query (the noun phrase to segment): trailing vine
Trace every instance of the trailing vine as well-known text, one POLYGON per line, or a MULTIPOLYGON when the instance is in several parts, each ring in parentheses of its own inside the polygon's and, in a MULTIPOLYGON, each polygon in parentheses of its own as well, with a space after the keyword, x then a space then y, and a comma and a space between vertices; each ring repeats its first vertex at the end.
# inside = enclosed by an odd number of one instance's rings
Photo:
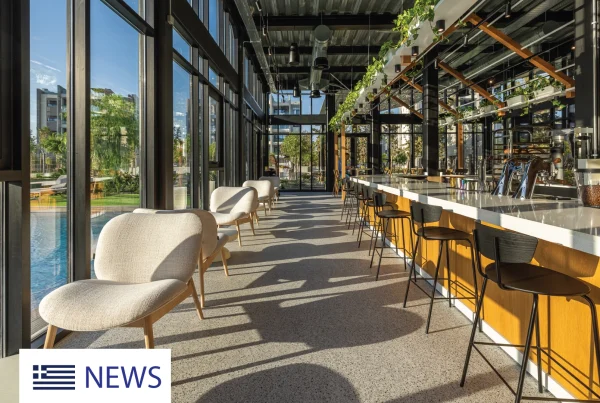
MULTIPOLYGON (((431 25, 434 21, 435 16, 434 9, 437 4, 440 0, 415 0, 414 6, 398 15, 394 22, 394 28, 391 30, 399 34, 399 39, 388 41, 382 45, 378 56, 373 58, 361 80, 356 83, 354 87, 348 94, 345 99, 339 107, 336 114, 330 120, 329 125, 332 130, 337 130, 343 122, 346 115, 352 111, 357 100, 365 90, 375 83, 378 75, 383 72, 384 67, 388 61, 387 57, 390 51, 394 51, 402 46, 411 46, 412 42, 418 38, 418 31, 417 23, 422 22, 427 22, 431 25)), ((442 39, 443 35, 438 33, 433 29, 436 42, 442 39)), ((367 95, 371 100, 372 96, 367 95)))

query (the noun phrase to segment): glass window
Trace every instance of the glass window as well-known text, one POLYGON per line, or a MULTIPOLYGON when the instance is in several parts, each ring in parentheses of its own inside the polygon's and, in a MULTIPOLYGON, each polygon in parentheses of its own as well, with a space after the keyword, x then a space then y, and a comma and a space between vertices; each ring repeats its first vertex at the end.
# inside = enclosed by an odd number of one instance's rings
POLYGON ((67 150, 67 138, 66 115, 68 102, 67 95, 67 34, 66 29, 58 29, 52 35, 48 35, 48 20, 62 27, 67 27, 67 9, 65 1, 31 0, 30 11, 30 106, 31 147, 30 154, 31 191, 30 195, 31 267, 31 332, 34 337, 46 328, 38 313, 38 306, 43 297, 68 281, 67 270, 67 166, 66 162, 67 150), (50 114, 61 117, 61 119, 47 120, 50 114))
POLYGON ((221 111, 220 102, 211 96, 209 98, 209 120, 210 118, 208 152, 209 162, 213 165, 220 165, 220 139, 221 135, 220 130, 220 117, 221 111))
MULTIPOLYGON (((202 158, 204 148, 204 124, 203 120, 204 112, 203 98, 205 89, 205 85, 200 81, 198 94, 199 96, 199 110, 198 133, 198 145, 199 151, 198 155, 202 158)), ((201 158, 198 165, 199 169, 199 199, 201 204, 203 201, 203 180, 205 180, 203 176, 202 166, 203 166, 201 158)), ((199 208, 203 208, 202 204, 199 208)))
POLYGON ((139 50, 140 34, 119 16, 101 2, 91 2, 91 39, 90 47, 91 85, 90 137, 91 145, 91 199, 92 257, 101 230, 110 219, 124 212, 132 211, 140 205, 140 116, 139 89, 141 84, 139 50))
POLYGON ((311 104, 310 91, 304 90, 303 90, 301 94, 301 114, 303 115, 307 115, 311 114, 311 104))
POLYGON ((191 105, 191 87, 192 79, 191 75, 175 62, 173 64, 173 163, 174 187, 173 191, 174 209, 185 209, 191 207, 191 179, 190 175, 191 171, 191 132, 190 121, 191 113, 190 109, 191 105))
POLYGON ((174 29, 173 32, 173 49, 175 50, 188 61, 191 61, 191 47, 183 37, 174 29))
POLYGON ((219 89, 219 76, 210 66, 209 68, 209 81, 215 88, 219 89))
POLYGON ((219 35, 219 0, 208 0, 208 16, 209 22, 208 26, 209 28, 209 32, 216 42, 220 44, 219 35))

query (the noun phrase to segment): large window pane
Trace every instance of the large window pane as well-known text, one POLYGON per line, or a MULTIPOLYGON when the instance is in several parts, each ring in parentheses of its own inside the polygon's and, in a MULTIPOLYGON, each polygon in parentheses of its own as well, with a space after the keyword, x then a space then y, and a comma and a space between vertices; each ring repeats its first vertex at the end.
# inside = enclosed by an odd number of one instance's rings
POLYGON ((191 179, 190 175, 191 171, 191 134, 190 121, 191 113, 190 109, 191 105, 191 75, 175 62, 173 68, 173 164, 174 186, 173 192, 174 200, 174 209, 185 209, 191 207, 191 179))
POLYGON ((210 121, 209 130, 209 143, 208 148, 209 164, 220 166, 220 141, 221 137, 220 122, 220 102, 213 97, 209 97, 209 117, 210 121))
POLYGON ((140 65, 139 54, 140 34, 121 18, 101 2, 91 2, 90 43, 91 89, 90 133, 91 147, 91 199, 92 257, 101 230, 110 219, 125 212, 129 212, 140 206, 140 104, 139 99, 140 89, 140 65))
POLYGON ((30 76, 31 186, 30 197, 31 216, 30 220, 31 234, 31 304, 32 336, 46 328, 38 313, 39 302, 46 294, 67 282, 67 200, 66 196, 67 188, 66 143, 67 137, 66 114, 68 102, 66 89, 67 85, 66 67, 67 53, 67 9, 65 0, 31 0, 30 29, 30 47, 31 55, 30 76), (52 36, 48 34, 48 21, 56 28, 52 32, 52 36))
POLYGON ((211 35, 217 43, 221 42, 219 40, 219 0, 209 0, 208 7, 209 27, 209 31, 211 35))

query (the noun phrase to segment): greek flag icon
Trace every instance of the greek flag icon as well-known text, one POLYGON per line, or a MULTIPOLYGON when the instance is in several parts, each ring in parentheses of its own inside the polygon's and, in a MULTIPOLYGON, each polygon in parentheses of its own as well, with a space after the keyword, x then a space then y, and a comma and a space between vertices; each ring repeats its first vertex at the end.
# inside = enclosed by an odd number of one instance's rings
POLYGON ((75 365, 33 365, 33 390, 75 390, 75 365))

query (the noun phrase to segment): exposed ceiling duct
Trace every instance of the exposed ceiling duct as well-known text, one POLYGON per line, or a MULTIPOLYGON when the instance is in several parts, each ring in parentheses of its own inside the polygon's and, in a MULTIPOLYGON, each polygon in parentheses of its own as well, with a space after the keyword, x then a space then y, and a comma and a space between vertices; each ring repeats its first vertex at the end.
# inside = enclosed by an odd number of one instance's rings
POLYGON ((310 91, 317 91, 324 88, 329 83, 327 82, 324 87, 321 79, 323 70, 328 67, 327 58, 327 50, 331 35, 331 31, 329 27, 325 25, 318 25, 313 32, 314 42, 311 62, 310 85, 310 91))
POLYGON ((271 73, 268 61, 263 49, 261 35, 257 29, 252 15, 253 11, 246 0, 235 0, 235 3, 243 21, 249 38, 263 73, 267 80, 271 93, 277 93, 277 87, 271 73))

